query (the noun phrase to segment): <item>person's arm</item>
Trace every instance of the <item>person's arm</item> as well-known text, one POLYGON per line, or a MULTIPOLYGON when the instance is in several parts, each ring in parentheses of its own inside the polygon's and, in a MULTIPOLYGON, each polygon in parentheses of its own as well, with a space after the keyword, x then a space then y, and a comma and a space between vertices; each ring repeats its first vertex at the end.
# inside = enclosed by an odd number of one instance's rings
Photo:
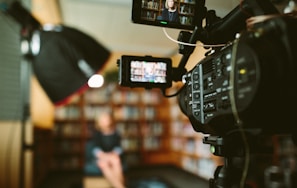
POLYGON ((118 146, 114 148, 113 151, 114 152, 118 154, 119 155, 120 155, 124 152, 123 151, 122 147, 118 146))
POLYGON ((94 147, 92 151, 92 152, 95 157, 97 157, 98 153, 102 151, 103 150, 99 147, 94 147))

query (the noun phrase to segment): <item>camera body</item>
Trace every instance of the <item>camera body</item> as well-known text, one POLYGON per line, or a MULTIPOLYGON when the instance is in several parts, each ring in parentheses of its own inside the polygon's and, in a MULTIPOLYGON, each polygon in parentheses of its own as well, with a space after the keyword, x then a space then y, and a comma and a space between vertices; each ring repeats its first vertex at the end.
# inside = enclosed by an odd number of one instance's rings
MULTIPOLYGON (((292 125, 297 115, 297 112, 291 109, 297 106, 297 87, 294 87, 297 82, 297 59, 296 55, 297 49, 297 40, 293 33, 297 33, 297 19, 289 17, 276 17, 256 25, 253 29, 242 32, 240 37, 224 47, 216 49, 212 54, 208 54, 204 59, 197 63, 194 68, 183 76, 184 87, 180 90, 177 98, 182 111, 189 119, 195 131, 218 136, 224 136, 229 132, 238 129, 233 113, 238 113, 243 123, 243 128, 256 130, 263 133, 291 133, 295 131, 292 125)), ((173 70, 170 58, 160 58, 148 56, 129 56, 125 55, 118 61, 119 71, 119 85, 129 87, 158 88, 165 89, 171 87, 172 84, 173 70)))
POLYGON ((297 81, 297 77, 295 73, 297 70, 297 59, 296 55, 297 49, 297 41, 293 33, 297 33, 297 20, 294 18, 285 18, 279 17, 262 23, 257 26, 251 31, 246 31, 236 40, 230 45, 221 49, 205 58, 201 61, 189 72, 184 77, 185 84, 178 98, 179 103, 182 110, 189 118, 195 131, 214 135, 223 136, 229 132, 238 129, 233 113, 237 113, 242 121, 244 129, 253 129, 265 133, 293 133, 294 129, 292 125, 297 114, 297 111, 293 110, 297 103, 297 88, 294 86, 297 81))

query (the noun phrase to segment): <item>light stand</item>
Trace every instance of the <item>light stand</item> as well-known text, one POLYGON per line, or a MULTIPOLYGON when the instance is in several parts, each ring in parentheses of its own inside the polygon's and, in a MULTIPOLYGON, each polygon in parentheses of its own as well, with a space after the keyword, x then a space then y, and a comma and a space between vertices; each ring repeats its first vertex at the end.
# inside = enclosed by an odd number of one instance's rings
POLYGON ((21 145, 20 160, 20 164, 19 179, 20 177, 19 187, 23 188, 25 185, 25 172, 24 174, 25 168, 25 162, 24 164, 25 158, 25 152, 28 150, 33 150, 32 145, 28 145, 26 142, 26 129, 27 123, 30 117, 30 96, 29 98, 30 90, 29 92, 30 87, 31 69, 30 62, 27 60, 23 60, 21 63, 21 81, 22 105, 23 113, 22 111, 21 130, 21 145))

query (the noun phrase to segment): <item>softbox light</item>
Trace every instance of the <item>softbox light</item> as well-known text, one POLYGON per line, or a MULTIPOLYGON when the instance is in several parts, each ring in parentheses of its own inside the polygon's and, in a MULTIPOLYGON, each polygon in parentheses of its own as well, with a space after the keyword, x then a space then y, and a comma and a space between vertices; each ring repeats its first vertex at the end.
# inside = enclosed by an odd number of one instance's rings
POLYGON ((22 45, 22 50, 25 57, 29 57, 32 61, 33 65, 32 66, 35 74, 40 84, 52 102, 56 105, 60 105, 65 104, 72 95, 79 92, 83 92, 88 87, 87 84, 89 78, 94 74, 100 71, 106 63, 110 54, 109 50, 100 44, 92 37, 74 28, 61 25, 55 26, 41 25, 38 20, 33 17, 30 12, 25 9, 17 0, 9 6, 1 6, 5 13, 13 17, 16 21, 20 23, 22 27, 21 35, 22 45))
POLYGON ((73 28, 62 26, 57 26, 50 30, 42 30, 39 32, 40 40, 40 49, 38 54, 33 59, 33 69, 38 80, 45 91, 53 103, 57 105, 65 104, 74 93, 83 92, 88 87, 87 84, 89 78, 94 74, 101 70, 105 64, 110 54, 108 50, 91 37, 73 28))

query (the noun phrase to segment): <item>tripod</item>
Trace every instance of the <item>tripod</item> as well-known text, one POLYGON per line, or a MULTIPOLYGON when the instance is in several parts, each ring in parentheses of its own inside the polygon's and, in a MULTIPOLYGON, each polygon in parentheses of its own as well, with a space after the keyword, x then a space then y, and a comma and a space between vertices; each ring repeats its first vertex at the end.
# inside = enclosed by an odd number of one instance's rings
POLYGON ((216 167, 213 178, 209 179, 209 188, 258 188, 262 187, 269 188, 294 188, 297 184, 296 179, 297 175, 295 171, 289 171, 279 166, 279 162, 275 161, 274 147, 272 143, 273 137, 272 135, 263 135, 250 131, 245 131, 250 152, 249 159, 246 159, 244 144, 238 130, 224 137, 216 136, 209 136, 204 138, 203 143, 211 145, 211 149, 214 155, 220 156, 224 157, 224 165, 216 167), (245 160, 249 160, 249 164, 248 169, 244 169, 245 160), (247 174, 247 178, 242 178, 245 171, 247 174))
MULTIPOLYGON (((230 142, 235 139, 235 137, 230 139, 217 136, 210 136, 204 138, 203 143, 211 145, 211 149, 214 155, 221 156, 225 157, 224 158, 224 165, 220 166, 217 167, 214 174, 214 177, 209 180, 209 188, 221 188, 225 187, 232 188, 238 188, 240 187, 240 183, 243 171, 242 169, 243 163, 243 157, 244 151, 239 146, 239 142, 230 142)), ((249 188, 249 186, 245 185, 244 188, 249 188)))

